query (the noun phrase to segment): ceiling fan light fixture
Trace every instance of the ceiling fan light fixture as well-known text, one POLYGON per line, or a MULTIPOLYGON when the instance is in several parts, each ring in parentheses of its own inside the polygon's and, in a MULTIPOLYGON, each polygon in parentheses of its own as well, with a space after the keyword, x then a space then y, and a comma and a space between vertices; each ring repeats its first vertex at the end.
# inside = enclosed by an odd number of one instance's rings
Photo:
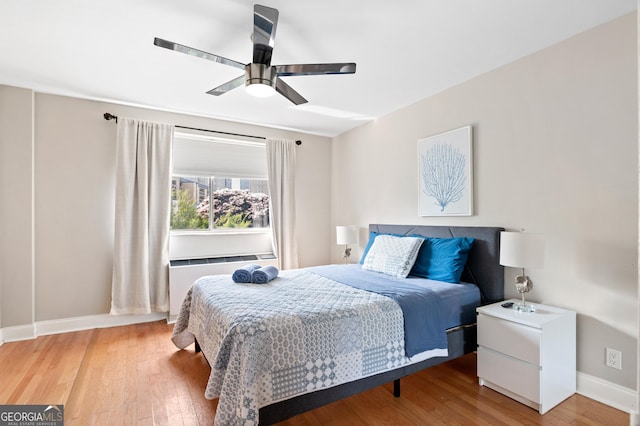
POLYGON ((274 94, 276 90, 275 87, 276 86, 277 72, 275 67, 257 63, 252 63, 245 66, 246 81, 245 83, 247 92, 253 96, 260 97, 268 97, 274 94))
POLYGON ((263 98, 271 96, 275 93, 275 88, 270 85, 262 83, 252 83, 246 82, 246 90, 250 95, 263 98))

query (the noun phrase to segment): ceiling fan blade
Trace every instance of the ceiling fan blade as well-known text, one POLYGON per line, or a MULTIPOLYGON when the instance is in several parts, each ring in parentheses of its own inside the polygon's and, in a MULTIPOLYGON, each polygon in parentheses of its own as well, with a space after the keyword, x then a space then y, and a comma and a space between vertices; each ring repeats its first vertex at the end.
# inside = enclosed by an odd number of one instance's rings
POLYGON ((281 76, 319 75, 336 74, 352 74, 356 72, 356 63, 324 63, 322 64, 303 64, 281 65, 276 65, 277 74, 281 76))
POLYGON ((253 62, 263 64, 270 66, 273 47, 274 46, 275 36, 279 13, 277 9, 271 8, 256 4, 254 7, 253 58, 253 62))
POLYGON ((215 62, 243 69, 245 68, 245 64, 226 58, 200 50, 162 39, 156 37, 154 40, 154 45, 189 55, 209 60, 215 62))
POLYGON ((207 93, 212 95, 219 96, 239 86, 244 84, 246 79, 244 74, 219 86, 215 88, 208 91, 207 93))
POLYGON ((276 91, 288 99, 297 106, 301 104, 309 102, 281 79, 276 77, 276 91))

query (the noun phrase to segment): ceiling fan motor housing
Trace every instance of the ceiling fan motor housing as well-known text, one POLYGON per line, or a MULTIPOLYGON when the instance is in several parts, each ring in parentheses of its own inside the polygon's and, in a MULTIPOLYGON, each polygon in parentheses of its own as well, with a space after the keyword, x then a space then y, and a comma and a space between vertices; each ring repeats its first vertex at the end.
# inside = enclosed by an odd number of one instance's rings
POLYGON ((274 90, 276 86, 277 71, 275 66, 269 66, 264 64, 256 63, 251 63, 246 65, 245 70, 246 81, 245 84, 247 86, 254 84, 263 84, 272 87, 274 90))

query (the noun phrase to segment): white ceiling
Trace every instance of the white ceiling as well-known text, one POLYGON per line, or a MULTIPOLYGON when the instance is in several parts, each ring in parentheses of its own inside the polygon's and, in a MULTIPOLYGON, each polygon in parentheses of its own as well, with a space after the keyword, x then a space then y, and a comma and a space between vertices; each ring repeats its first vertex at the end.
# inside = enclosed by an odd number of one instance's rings
POLYGON ((333 136, 405 106, 636 9, 636 0, 409 0, 393 2, 381 0, 337 0, 309 1, 264 0, 260 3, 280 11, 272 64, 339 62, 357 62, 356 75, 304 76, 282 78, 310 102, 296 107, 279 94, 267 99, 250 97, 241 86, 218 98, 204 92, 242 74, 242 70, 153 46, 155 36, 245 63, 252 61, 253 2, 242 0, 119 0, 98 1, 78 0, 1 0, 0 5, 0 84, 31 88, 38 91, 134 105, 333 136))

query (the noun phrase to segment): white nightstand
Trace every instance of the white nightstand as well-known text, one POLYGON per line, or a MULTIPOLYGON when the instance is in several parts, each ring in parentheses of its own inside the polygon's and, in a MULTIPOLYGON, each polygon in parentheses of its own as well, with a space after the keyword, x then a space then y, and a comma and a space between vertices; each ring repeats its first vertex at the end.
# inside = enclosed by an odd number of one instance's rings
POLYGON ((521 312, 500 306, 503 302, 477 308, 477 371, 480 385, 489 387, 537 410, 543 414, 576 392, 576 312, 535 303, 536 312, 531 313, 521 312))

